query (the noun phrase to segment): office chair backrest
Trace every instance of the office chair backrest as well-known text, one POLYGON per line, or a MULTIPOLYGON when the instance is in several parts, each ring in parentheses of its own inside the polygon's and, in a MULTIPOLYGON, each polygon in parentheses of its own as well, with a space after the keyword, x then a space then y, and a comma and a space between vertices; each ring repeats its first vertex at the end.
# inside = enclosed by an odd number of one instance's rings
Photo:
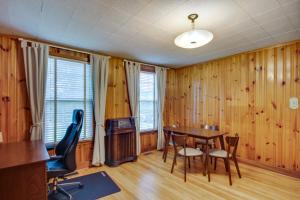
POLYGON ((76 156, 75 158, 76 152, 76 147, 79 140, 81 131, 82 129, 84 113, 83 110, 79 109, 75 109, 73 112, 73 117, 72 122, 67 129, 65 136, 63 138, 58 144, 55 149, 56 155, 60 155, 63 156, 63 160, 62 160, 68 170, 73 171, 76 169, 76 156))

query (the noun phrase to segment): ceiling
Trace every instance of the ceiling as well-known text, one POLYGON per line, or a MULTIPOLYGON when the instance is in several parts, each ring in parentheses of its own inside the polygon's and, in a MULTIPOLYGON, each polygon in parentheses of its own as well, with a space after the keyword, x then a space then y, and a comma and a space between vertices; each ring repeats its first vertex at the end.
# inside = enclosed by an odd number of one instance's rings
POLYGON ((300 39, 300 0, 0 0, 0 32, 15 35, 54 42, 60 44, 102 52, 108 54, 155 64, 176 67, 197 63, 282 42, 300 39), (179 34, 190 29, 191 25, 186 16, 192 13, 198 13, 199 17, 195 24, 197 28, 207 29, 213 32, 214 38, 212 42, 202 47, 195 49, 182 49, 174 45, 174 38, 179 34))

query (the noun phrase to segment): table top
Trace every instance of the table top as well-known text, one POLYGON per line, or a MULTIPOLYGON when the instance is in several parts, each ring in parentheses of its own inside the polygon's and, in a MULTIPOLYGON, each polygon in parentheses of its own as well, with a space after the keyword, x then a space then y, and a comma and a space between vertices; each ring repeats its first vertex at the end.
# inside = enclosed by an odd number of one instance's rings
POLYGON ((218 131, 213 130, 209 130, 200 128, 180 127, 174 127, 166 126, 165 128, 164 126, 164 131, 166 131, 173 132, 179 134, 185 134, 189 136, 198 138, 207 139, 211 139, 219 137, 225 135, 226 133, 218 131))
POLYGON ((45 144, 41 141, 22 141, 24 142, 6 143, 0 143, 0 170, 3 169, 11 167, 15 167, 19 166, 24 165, 41 162, 45 161, 49 159, 49 155, 46 149, 45 144))

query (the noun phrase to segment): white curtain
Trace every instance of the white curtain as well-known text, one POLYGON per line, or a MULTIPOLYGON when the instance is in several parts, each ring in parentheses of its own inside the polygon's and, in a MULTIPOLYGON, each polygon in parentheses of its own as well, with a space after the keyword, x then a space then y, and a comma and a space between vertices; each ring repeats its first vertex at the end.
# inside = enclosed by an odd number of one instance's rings
POLYGON ((30 132, 31 136, 31 140, 44 140, 42 128, 43 117, 46 88, 47 73, 49 49, 47 45, 42 44, 33 42, 21 41, 21 46, 23 51, 23 55, 25 70, 26 82, 30 105, 32 120, 33 125, 31 127, 30 132))
POLYGON ((157 92, 157 126, 158 132, 157 149, 159 150, 163 148, 164 146, 164 142, 163 125, 164 127, 163 118, 164 105, 165 97, 166 82, 167 76, 167 68, 155 67, 156 78, 157 92))
POLYGON ((93 81, 94 101, 94 113, 96 125, 93 154, 92 164, 95 166, 99 166, 105 162, 105 129, 104 125, 105 121, 105 114, 106 98, 108 81, 109 61, 110 57, 97 55, 91 55, 91 61, 93 81))
POLYGON ((134 117, 135 117, 136 131, 136 139, 137 155, 139 155, 141 151, 140 136, 139 116, 139 96, 140 90, 139 92, 140 78, 140 64, 135 62, 125 61, 126 74, 127 80, 127 84, 129 96, 130 106, 133 118, 134 117))

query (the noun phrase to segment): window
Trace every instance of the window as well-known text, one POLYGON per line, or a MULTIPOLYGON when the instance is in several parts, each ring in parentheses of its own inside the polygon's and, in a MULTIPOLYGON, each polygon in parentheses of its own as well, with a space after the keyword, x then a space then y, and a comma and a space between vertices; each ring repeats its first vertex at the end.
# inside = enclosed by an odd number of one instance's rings
POLYGON ((141 72, 140 73, 140 122, 140 130, 142 131, 153 130, 157 129, 156 116, 156 104, 155 83, 155 73, 143 71, 141 72))
POLYGON ((84 109, 84 122, 81 134, 81 139, 91 139, 93 135, 93 96, 92 89, 91 66, 86 63, 51 57, 48 59, 48 67, 47 82, 45 102, 44 123, 45 143, 55 143, 60 141, 65 134, 67 128, 72 121, 73 109, 84 109))

